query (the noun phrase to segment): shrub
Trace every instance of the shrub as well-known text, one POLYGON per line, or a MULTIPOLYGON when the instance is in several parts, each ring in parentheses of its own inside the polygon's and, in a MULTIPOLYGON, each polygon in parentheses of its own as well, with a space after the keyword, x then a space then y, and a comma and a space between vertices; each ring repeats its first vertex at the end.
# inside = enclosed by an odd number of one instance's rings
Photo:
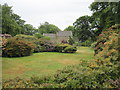
POLYGON ((69 46, 65 48, 64 51, 66 53, 73 53, 77 51, 77 48, 73 46, 69 46))
MULTIPOLYGON (((100 34, 98 39, 97 42, 95 49, 95 52, 96 58, 100 65, 101 64, 108 64, 106 65, 113 63, 114 61, 114 63, 118 61, 119 59, 119 52, 120 48, 118 43, 119 33, 119 29, 120 31, 119 27, 118 29, 114 29, 110 28, 104 31, 100 34)), ((113 26, 112 26, 112 27, 116 28, 113 26)))
POLYGON ((58 52, 64 52, 64 49, 69 46, 72 46, 68 44, 59 44, 55 46, 55 51, 58 52))
POLYGON ((71 53, 73 53, 77 51, 77 48, 68 44, 59 44, 55 46, 55 51, 58 52, 71 53))
POLYGON ((2 56, 5 57, 18 57, 27 56, 31 55, 35 47, 36 46, 32 43, 27 41, 16 39, 18 38, 10 38, 12 39, 8 39, 6 44, 2 49, 2 56))
MULTIPOLYGON (((116 28, 115 26, 112 30, 111 27, 108 31, 104 32, 102 32, 102 36, 100 35, 98 40, 97 43, 96 47, 98 48, 98 53, 94 56, 98 58, 94 60, 97 62, 93 62, 89 63, 83 62, 78 65, 68 66, 64 68, 63 69, 58 71, 55 75, 50 78, 43 79, 35 78, 34 78, 33 82, 34 82, 33 86, 35 84, 39 85, 44 88, 54 87, 54 86, 58 88, 83 88, 87 89, 92 88, 99 88, 97 89, 104 88, 120 88, 120 64, 119 53, 120 47, 118 43, 119 34, 120 34, 118 31, 120 30, 120 28, 116 30, 116 28), (99 43, 103 42, 102 43, 102 44, 99 43), (107 35, 104 35, 105 34, 107 35)), ((71 46, 64 44, 56 46, 61 49, 66 48, 71 46)), ((13 83, 7 84, 10 82, 7 82, 2 85, 9 85, 6 87, 8 87, 13 83)), ((14 84, 13 87, 15 86, 14 84)))
POLYGON ((30 41, 37 46, 34 48, 34 52, 38 52, 49 51, 54 51, 54 44, 48 40, 50 40, 50 38, 45 36, 44 36, 40 38, 39 39, 33 36, 28 35, 23 35, 21 34, 14 36, 20 40, 30 41))
POLYGON ((20 39, 18 40, 23 40, 23 39, 27 41, 33 41, 33 42, 37 40, 37 38, 33 36, 29 35, 19 34, 14 37, 20 39))
POLYGON ((6 88, 4 89, 9 88, 22 88, 20 89, 25 88, 38 88, 39 87, 37 83, 36 85, 33 81, 29 80, 22 79, 18 77, 16 77, 16 78, 5 81, 3 81, 2 87, 3 89, 6 88))
POLYGON ((97 42, 93 42, 91 45, 91 48, 95 48, 97 42))
POLYGON ((45 37, 43 35, 39 33, 35 33, 34 35, 36 38, 40 38, 45 37))

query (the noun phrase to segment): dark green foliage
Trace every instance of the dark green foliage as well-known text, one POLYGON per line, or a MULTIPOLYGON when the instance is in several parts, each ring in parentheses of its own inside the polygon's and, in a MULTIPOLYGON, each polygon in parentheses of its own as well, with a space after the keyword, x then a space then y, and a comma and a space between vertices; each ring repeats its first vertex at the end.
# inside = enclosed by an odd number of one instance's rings
POLYGON ((70 36, 68 41, 70 45, 73 45, 75 42, 73 38, 71 37, 70 36))
POLYGON ((36 46, 32 43, 24 40, 20 40, 17 38, 11 38, 9 39, 8 39, 6 44, 2 49, 2 56, 5 57, 18 57, 27 56, 31 55, 35 47, 36 46))
POLYGON ((56 26, 52 24, 50 24, 47 22, 44 23, 39 25, 41 26, 38 27, 38 32, 42 34, 45 33, 55 33, 61 30, 56 26))
POLYGON ((90 47, 93 42, 94 41, 88 40, 85 41, 80 43, 81 46, 86 46, 90 47))
POLYGON ((120 12, 119 14, 120 10, 119 12, 120 8, 120 2, 93 2, 90 6, 91 11, 93 11, 92 18, 93 16, 93 20, 91 24, 92 26, 92 28, 97 28, 98 29, 96 33, 96 35, 98 35, 105 29, 111 27, 111 26, 116 24, 120 24, 120 12))
POLYGON ((10 7, 6 4, 2 6, 2 33, 8 33, 6 34, 16 35, 19 31, 20 33, 20 29, 18 28, 20 28, 16 21, 15 20, 12 16, 12 13, 13 15, 11 8, 13 7, 10 7), (16 32, 15 33, 15 31, 16 31, 16 32))
POLYGON ((74 36, 78 38, 80 42, 81 41, 84 42, 85 41, 89 39, 89 38, 93 39, 94 35, 94 33, 92 29, 91 28, 91 24, 90 24, 92 21, 92 17, 87 15, 85 16, 83 16, 77 19, 73 24, 75 29, 74 30, 74 36))
POLYGON ((36 32, 35 26, 34 28, 31 24, 25 24, 23 27, 23 32, 22 30, 21 34, 30 35, 34 35, 36 32))

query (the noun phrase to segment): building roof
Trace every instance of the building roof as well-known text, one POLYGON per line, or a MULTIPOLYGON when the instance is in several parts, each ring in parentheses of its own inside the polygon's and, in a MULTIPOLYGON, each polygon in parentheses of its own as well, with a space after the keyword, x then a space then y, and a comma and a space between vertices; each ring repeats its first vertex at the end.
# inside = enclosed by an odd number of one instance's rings
POLYGON ((43 36, 54 37, 56 37, 56 34, 47 33, 43 33, 43 36))
POLYGON ((70 31, 59 31, 58 33, 57 31, 57 36, 66 36, 67 37, 72 36, 72 32, 70 31))

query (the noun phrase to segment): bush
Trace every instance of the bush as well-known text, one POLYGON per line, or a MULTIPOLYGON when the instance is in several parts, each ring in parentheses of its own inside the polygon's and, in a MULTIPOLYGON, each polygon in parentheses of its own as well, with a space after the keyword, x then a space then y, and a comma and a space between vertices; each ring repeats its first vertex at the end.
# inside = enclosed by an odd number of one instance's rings
POLYGON ((22 88, 20 89, 25 88, 38 88, 39 87, 37 83, 36 85, 33 81, 29 80, 22 79, 18 77, 16 77, 16 78, 5 81, 3 81, 2 87, 3 89, 6 88, 4 89, 9 88, 22 88))
POLYGON ((36 37, 29 35, 19 34, 14 37, 17 38, 20 40, 33 41, 34 42, 38 39, 36 37))
POLYGON ((91 48, 95 48, 97 42, 93 42, 91 45, 91 48))
MULTIPOLYGON (((59 70, 55 75, 50 78, 41 79, 37 78, 34 78, 33 81, 35 84, 39 85, 44 88, 54 87, 55 86, 57 88, 83 88, 87 89, 92 88, 112 88, 110 89, 116 88, 120 88, 120 60, 119 55, 120 47, 118 43, 119 34, 120 26, 119 24, 119 28, 116 28, 116 27, 108 29, 108 31, 104 31, 103 30, 102 35, 100 35, 96 45, 96 48, 98 48, 98 51, 96 55, 94 56, 98 59, 95 59, 95 62, 88 63, 84 62, 83 62, 78 65, 68 66, 64 68, 62 69, 64 70, 59 70)), ((63 47, 66 48, 71 46, 64 44, 61 45, 57 45, 58 49, 63 49, 63 47)), ((7 83, 8 87, 7 85, 8 88, 12 83, 8 84, 10 82, 3 83, 4 87, 7 83)), ((13 87, 15 86, 14 84, 13 87)))
POLYGON ((32 43, 27 41, 16 39, 18 38, 10 38, 12 39, 8 39, 6 44, 2 49, 2 56, 5 57, 18 57, 27 56, 31 55, 35 47, 36 46, 32 43))
POLYGON ((72 46, 68 44, 59 44, 55 46, 55 51, 58 52, 64 52, 64 49, 67 47, 72 46))
POLYGON ((65 48, 64 51, 66 53, 73 53, 77 51, 77 48, 73 46, 69 46, 65 48))
POLYGON ((35 33, 34 35, 36 38, 40 38, 45 37, 43 35, 39 33, 35 33))
POLYGON ((55 51, 58 52, 73 53, 77 51, 77 48, 68 44, 59 44, 55 46, 55 51))
POLYGON ((113 26, 115 28, 113 25, 112 27, 108 29, 103 31, 99 36, 97 42, 95 49, 95 52, 96 58, 100 65, 101 63, 102 65, 105 64, 109 63, 109 64, 114 62, 114 63, 118 61, 119 61, 119 52, 120 48, 118 43, 119 33, 120 28, 116 29, 112 29, 113 26))
POLYGON ((54 44, 48 40, 50 40, 50 38, 45 36, 44 36, 40 38, 39 36, 39 39, 33 36, 28 35, 24 35, 21 34, 14 36, 20 40, 31 41, 34 45, 35 43, 36 47, 34 49, 35 54, 37 52, 43 52, 46 51, 44 52, 50 51, 54 51, 54 44))

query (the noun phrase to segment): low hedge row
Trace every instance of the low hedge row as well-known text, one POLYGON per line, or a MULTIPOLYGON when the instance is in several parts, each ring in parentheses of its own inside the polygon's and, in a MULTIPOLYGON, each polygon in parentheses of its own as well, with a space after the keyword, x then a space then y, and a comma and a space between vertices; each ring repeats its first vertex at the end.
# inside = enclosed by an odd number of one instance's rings
POLYGON ((28 56, 32 54, 32 53, 41 52, 52 52, 56 51, 57 52, 72 53, 76 52, 77 48, 68 44, 62 44, 56 45, 51 42, 49 42, 51 41, 44 38, 42 38, 38 39, 33 36, 25 35, 18 35, 9 39, 7 39, 6 44, 5 42, 3 46, 2 44, 2 52, 3 50, 2 55, 4 57, 17 57, 28 56))

